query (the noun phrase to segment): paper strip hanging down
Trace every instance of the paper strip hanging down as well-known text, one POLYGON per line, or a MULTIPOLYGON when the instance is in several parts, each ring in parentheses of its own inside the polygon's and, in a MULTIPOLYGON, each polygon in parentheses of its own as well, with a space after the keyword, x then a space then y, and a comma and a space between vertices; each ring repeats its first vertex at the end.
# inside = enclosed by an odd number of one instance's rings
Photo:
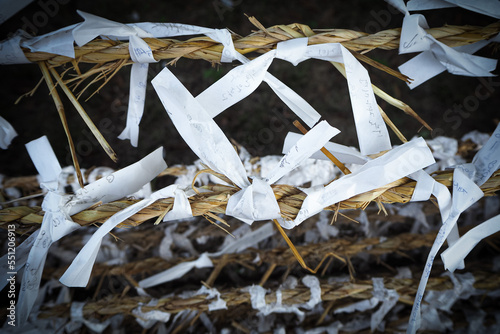
POLYGON ((5 149, 7 149, 11 142, 13 138, 17 137, 17 133, 11 124, 1 116, 0 117, 0 148, 5 149))
MULTIPOLYGON (((60 282, 71 287, 85 287, 88 283, 94 263, 98 253, 103 237, 119 224, 144 208, 150 205, 159 199, 163 198, 174 197, 177 189, 177 185, 172 185, 155 192, 151 196, 124 209, 111 216, 91 237, 80 251, 69 267, 60 279, 60 282)), ((180 207, 189 209, 184 212, 176 212, 178 218, 185 218, 192 217, 191 208, 188 201, 187 205, 176 205, 177 211, 180 207)), ((173 205, 177 204, 177 198, 173 205)), ((187 196, 184 200, 187 201, 187 196)))
POLYGON ((454 7, 461 7, 465 9, 496 18, 500 20, 500 4, 498 1, 484 0, 477 0, 473 1, 465 0, 410 0, 407 4, 409 10, 414 11, 445 8, 454 7))
POLYGON ((320 212, 324 208, 354 196, 386 185, 425 167, 435 162, 431 152, 425 142, 422 138, 418 138, 397 147, 383 155, 373 160, 369 161, 358 170, 351 174, 346 175, 324 187, 322 186, 306 189, 302 189, 307 195, 297 216, 294 221, 284 221, 284 227, 288 228, 292 228, 298 225, 306 219, 320 212))
MULTIPOLYGON (((430 251, 419 285, 413 306, 407 333, 415 333, 420 326, 420 307, 425 289, 434 259, 449 233, 456 223, 460 214, 482 197, 484 194, 478 185, 488 179, 499 166, 500 162, 498 158, 500 155, 500 124, 488 141, 475 156, 472 164, 460 165, 455 169, 453 177, 453 186, 452 207, 448 217, 441 227, 430 251)), ((460 265, 460 258, 454 263, 460 265)))
MULTIPOLYGON (((222 131, 202 106, 187 90, 182 83, 166 68, 152 80, 153 85, 159 96, 168 114, 181 135, 193 151, 205 164, 215 171, 223 174, 243 190, 229 198, 226 213, 249 223, 248 221, 279 218, 280 214, 279 207, 269 184, 263 180, 254 179, 252 185, 248 180, 246 171, 236 152, 222 131)), ((305 141, 311 140, 311 145, 296 146, 296 152, 288 156, 294 167, 313 153, 313 149, 318 143, 322 145, 339 131, 329 126, 325 121, 316 130, 312 129, 309 137, 305 141)), ((290 170, 285 163, 280 172, 285 173, 290 170)))
POLYGON ((105 202, 116 200, 135 192, 166 168, 166 165, 162 158, 162 147, 138 162, 92 183, 81 189, 74 196, 62 195, 60 189, 63 185, 58 180, 61 168, 45 136, 39 139, 31 142, 26 145, 29 153, 41 177, 40 183, 48 192, 42 204, 42 208, 45 212, 41 227, 27 259, 18 302, 18 312, 20 324, 25 322, 36 299, 43 268, 50 245, 81 226, 71 221, 70 216, 100 201, 105 202))
POLYGON ((30 250, 36 239, 40 230, 37 230, 33 233, 19 245, 15 249, 15 269, 9 266, 8 258, 9 252, 0 258, 0 290, 1 292, 10 280, 11 276, 17 274, 25 264, 27 260, 30 250))
POLYGON ((468 76, 492 76, 491 72, 496 68, 497 60, 472 55, 466 52, 473 51, 466 49, 461 52, 447 46, 425 32, 428 26, 424 16, 419 14, 410 15, 406 6, 402 0, 385 0, 389 3, 396 7, 405 15, 401 32, 399 54, 426 51, 424 55, 420 55, 412 59, 399 67, 400 72, 415 80, 407 85, 412 89, 429 79, 445 70, 453 74, 468 76))
POLYGON ((43 269, 48 250, 51 244, 63 236, 70 233, 81 226, 69 220, 65 212, 61 209, 62 196, 59 187, 58 179, 61 169, 56 157, 46 137, 45 136, 26 144, 26 147, 41 177, 40 186, 48 191, 42 203, 42 208, 45 212, 42 223, 37 238, 30 251, 26 262, 21 284, 21 288, 16 309, 18 317, 18 322, 21 326, 25 323, 37 297, 43 269))
POLYGON ((470 252, 480 241, 489 236, 500 231, 500 214, 482 223, 470 230, 459 239, 456 243, 445 250, 441 255, 445 268, 452 272, 459 268, 460 264, 470 252))
MULTIPOLYGON (((451 194, 446 186, 438 182, 423 170, 420 170, 409 176, 413 179, 418 182, 417 183, 410 201, 427 201, 433 194, 437 200, 442 222, 443 223, 447 220, 451 210, 452 203, 451 194)), ((455 224, 452 228, 447 238, 448 245, 451 246, 455 244, 459 238, 458 226, 455 224)), ((460 269, 462 269, 466 266, 463 262, 459 264, 460 269)))
POLYGON ((112 21, 90 14, 79 11, 77 12, 86 20, 73 30, 73 34, 78 45, 84 45, 94 38, 100 35, 104 35, 120 39, 129 38, 129 50, 132 60, 136 63, 142 63, 141 65, 137 64, 132 65, 130 85, 129 104, 129 108, 126 127, 118 138, 123 139, 130 139, 132 146, 137 147, 139 132, 139 124, 143 114, 146 88, 148 66, 147 63, 156 62, 151 49, 142 37, 170 37, 183 35, 204 34, 216 41, 221 43, 224 47, 221 59, 222 62, 230 62, 237 57, 238 54, 234 48, 231 35, 227 29, 211 29, 195 26, 179 24, 157 23, 150 23, 148 22, 128 25, 112 21))
POLYGON ((413 306, 407 331, 407 333, 416 333, 421 323, 421 316, 420 312, 421 304, 425 289, 431 270, 434 259, 449 233, 458 220, 460 214, 482 197, 483 193, 480 188, 459 169, 455 169, 453 177, 453 184, 452 207, 450 214, 441 227, 429 253, 419 285, 413 306))
POLYGON ((213 267, 212 261, 209 259, 212 257, 218 257, 224 254, 233 254, 238 253, 250 247, 254 246, 258 243, 272 236, 274 232, 272 223, 267 223, 260 227, 254 231, 245 234, 245 235, 223 249, 215 253, 203 253, 197 260, 181 263, 173 267, 142 280, 138 283, 140 288, 149 288, 155 286, 180 278, 194 268, 213 267))

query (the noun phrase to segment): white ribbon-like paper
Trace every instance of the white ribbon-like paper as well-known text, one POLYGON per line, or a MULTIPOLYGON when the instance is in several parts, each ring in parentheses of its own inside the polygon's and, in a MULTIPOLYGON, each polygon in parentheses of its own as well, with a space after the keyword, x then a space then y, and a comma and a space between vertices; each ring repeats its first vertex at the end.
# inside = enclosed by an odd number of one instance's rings
POLYGON ((281 217, 280 209, 270 185, 275 183, 282 177, 297 167, 302 162, 323 147, 326 142, 341 131, 330 126, 326 121, 322 121, 310 130, 307 134, 300 138, 281 160, 274 169, 270 171, 264 180, 254 179, 252 184, 238 192, 229 198, 226 209, 226 213, 243 221, 249 222, 259 220, 277 219, 281 217))
POLYGON ((476 0, 472 1, 468 0, 410 0, 407 4, 409 10, 415 11, 444 8, 455 7, 461 7, 465 9, 489 16, 500 19, 500 4, 498 1, 486 0, 476 0))
POLYGON ((210 257, 217 257, 226 254, 238 253, 272 236, 273 232, 273 227, 271 223, 267 223, 256 230, 246 234, 245 235, 223 249, 215 253, 203 253, 197 260, 181 263, 171 268, 140 281, 139 283, 139 287, 144 289, 168 282, 181 277, 194 268, 213 267, 210 257))
POLYGON ((40 186, 48 191, 42 203, 42 208, 45 212, 42 223, 35 241, 30 251, 26 262, 16 309, 19 322, 21 325, 25 323, 37 297, 43 269, 48 250, 53 242, 70 233, 81 226, 71 221, 67 213, 62 210, 63 202, 63 196, 60 191, 58 181, 61 168, 48 140, 45 136, 26 144, 26 148, 41 177, 40 186))
MULTIPOLYGON (((389 136, 387 129, 378 108, 372 88, 370 79, 367 71, 352 54, 339 43, 331 43, 307 46, 308 38, 299 38, 278 43, 276 50, 272 50, 261 56, 232 70, 226 75, 204 91, 196 98, 203 106, 210 106, 209 115, 214 117, 224 110, 233 105, 254 91, 262 81, 266 81, 275 92, 281 97, 276 88, 276 83, 273 79, 268 80, 270 75, 266 72, 274 58, 280 58, 296 64, 304 60, 312 58, 328 61, 341 62, 345 64, 349 90, 361 153, 365 155, 378 153, 391 148, 389 136)), ((312 128, 319 118, 315 112, 310 111, 308 107, 301 104, 299 108, 291 109, 312 128)))
POLYGON ((18 273, 25 264, 32 246, 37 238, 38 234, 41 230, 37 230, 29 236, 29 237, 16 247, 15 252, 15 270, 12 270, 12 268, 9 268, 8 261, 8 253, 0 258, 0 292, 6 286, 9 281, 10 276, 18 273))
MULTIPOLYGON (((441 227, 429 253, 419 285, 413 306, 407 333, 416 333, 420 325, 421 318, 420 313, 421 304, 434 259, 450 232, 455 226, 460 214, 482 197, 485 195, 479 187, 499 168, 500 163, 500 127, 500 124, 488 141, 475 156, 472 164, 460 165, 454 170, 453 181, 452 207, 448 216, 441 227)), ((450 267, 459 266, 467 254, 454 256, 448 253, 447 258, 453 259, 453 264, 448 264, 450 267)), ((488 227, 489 224, 474 233, 484 233, 483 237, 493 230, 488 227)), ((474 243, 470 240, 461 242, 474 243)), ((455 242, 451 247, 457 247, 455 242)))
POLYGON ((236 152, 229 141, 204 107, 210 110, 212 105, 203 105, 191 95, 178 79, 166 68, 151 81, 168 114, 181 135, 193 151, 205 164, 215 171, 223 174, 243 190, 229 198, 226 213, 247 222, 255 220, 274 219, 280 217, 280 211, 270 185, 320 148, 338 131, 330 126, 325 122, 320 123, 309 132, 282 161, 268 182, 256 179, 251 184, 248 180, 245 168, 236 152))
POLYGON ((1 116, 0 117, 0 148, 5 149, 7 149, 11 142, 13 138, 17 137, 17 133, 11 124, 1 116))
POLYGON ((455 244, 444 251, 441 255, 445 268, 451 272, 453 272, 460 267, 460 264, 470 252, 480 241, 489 236, 500 231, 500 215, 497 215, 472 229, 462 236, 455 244))
POLYGON ((22 50, 20 45, 22 40, 29 38, 29 35, 25 32, 19 29, 15 34, 15 35, 7 39, 0 42, 0 64, 4 65, 11 64, 18 64, 31 63, 25 56, 22 50))
POLYGON ((88 283, 103 237, 119 224, 144 208, 150 205, 161 198, 176 197, 173 211, 176 219, 191 217, 192 215, 191 209, 189 202, 181 204, 177 203, 179 198, 183 199, 188 202, 187 197, 178 197, 174 194, 177 192, 177 185, 171 185, 154 193, 149 197, 126 208, 118 212, 109 218, 92 236, 81 250, 70 266, 60 279, 60 282, 71 287, 85 287, 88 283), (179 208, 187 208, 186 212, 179 212, 179 208))
POLYGON ((166 168, 166 165, 162 158, 162 147, 138 162, 92 183, 81 189, 73 196, 63 195, 61 189, 63 185, 59 183, 59 176, 61 172, 61 168, 53 151, 46 137, 42 137, 27 144, 28 151, 40 175, 40 183, 48 192, 42 204, 42 208, 45 212, 41 227, 27 258, 17 306, 19 323, 21 324, 26 321, 37 296, 43 268, 50 245, 81 226, 72 222, 70 216, 100 201, 107 202, 121 198, 135 192, 166 168))
MULTIPOLYGON (((333 154, 338 160, 346 164, 348 163, 362 165, 367 162, 369 158, 361 154, 354 148, 331 142, 327 142, 324 146, 327 150, 333 154)), ((285 138, 283 146, 282 153, 288 152, 292 147, 303 135, 297 133, 289 132, 285 138)), ((317 159, 328 160, 327 156, 321 152, 316 152, 309 158, 313 159, 317 159)))
POLYGON ((425 142, 422 138, 418 138, 395 148, 383 155, 373 160, 369 161, 354 173, 346 175, 334 181, 325 187, 321 186, 307 189, 302 189, 307 195, 297 216, 294 221, 285 221, 283 225, 287 228, 292 228, 298 225, 306 219, 320 212, 324 208, 357 195, 383 186, 395 181, 427 166, 435 162, 431 152, 425 142))

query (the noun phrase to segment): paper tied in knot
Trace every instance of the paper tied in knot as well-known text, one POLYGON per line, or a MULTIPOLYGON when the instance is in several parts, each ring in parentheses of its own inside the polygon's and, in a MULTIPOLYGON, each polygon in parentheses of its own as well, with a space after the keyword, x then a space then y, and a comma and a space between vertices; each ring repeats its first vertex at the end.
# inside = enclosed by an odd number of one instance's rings
POLYGON ((226 214, 239 219, 247 223, 262 220, 276 219, 281 218, 280 209, 270 185, 265 181, 258 178, 254 178, 252 184, 233 195, 229 198, 226 210, 226 214))
POLYGON ((129 52, 132 59, 135 62, 145 63, 156 62, 153 56, 151 48, 148 45, 141 37, 153 37, 153 35, 138 27, 133 25, 128 25, 112 21, 95 15, 80 11, 76 12, 86 20, 73 30, 73 36, 75 41, 79 46, 83 46, 98 36, 103 35, 108 37, 121 39, 128 38, 129 40, 129 52))
POLYGON ((323 147, 331 138, 339 133, 339 130, 331 126, 325 121, 321 121, 306 134, 299 139, 282 158, 278 164, 269 172, 265 180, 254 178, 253 183, 230 197, 226 209, 226 214, 233 216, 248 223, 255 220, 262 220, 277 219, 281 218, 280 209, 270 185, 275 183, 282 177, 299 166, 305 160, 309 158, 323 147))
POLYGON ((81 227, 69 219, 67 208, 64 207, 63 195, 59 192, 62 187, 58 182, 59 176, 62 170, 46 136, 44 136, 25 145, 28 152, 40 176, 41 187, 48 191, 42 203, 42 207, 45 212, 39 232, 28 255, 21 284, 21 289, 17 305, 19 324, 24 324, 34 304, 37 297, 42 273, 48 250, 53 243, 68 234, 81 227))
MULTIPOLYGON (((429 28, 424 16, 420 14, 410 14, 406 6, 402 0, 385 0, 400 10, 404 15, 399 47, 399 53, 402 54, 414 52, 423 52, 398 68, 403 73, 414 80, 407 85, 412 89, 446 70, 450 73, 457 75, 485 77, 494 75, 490 72, 496 69, 497 60, 471 55, 475 52, 489 43, 488 41, 482 41, 469 45, 452 48, 440 42, 424 30, 429 28)), ((418 6, 413 6, 412 10, 418 8, 418 6)))
POLYGON ((276 54, 276 58, 282 59, 287 61, 291 63, 296 66, 301 62, 310 58, 306 56, 307 47, 308 43, 308 37, 302 38, 296 38, 286 41, 277 43, 276 54))
MULTIPOLYGON (((421 312, 421 304, 430 272, 432 268, 433 262, 445 240, 450 233, 456 226, 459 216, 472 205, 485 195, 479 186, 483 184, 498 168, 500 164, 500 125, 498 125, 491 137, 475 156, 472 163, 457 166, 454 171, 453 176, 453 190, 451 207, 449 215, 443 223, 432 246, 428 256, 415 298, 410 318, 408 329, 407 333, 415 333, 420 326, 421 312)), ((496 217, 471 230, 465 235, 451 244, 449 250, 443 252, 441 256, 445 267, 452 271, 463 266, 463 260, 470 250, 483 238, 498 231, 498 221, 496 217), (455 251, 460 247, 460 251, 455 251)))
POLYGON ((174 201, 172 209, 167 213, 163 219, 164 222, 174 220, 191 218, 193 216, 191 207, 188 198, 188 194, 181 188, 175 184, 167 187, 157 196, 162 196, 158 198, 163 198, 174 197, 174 201))

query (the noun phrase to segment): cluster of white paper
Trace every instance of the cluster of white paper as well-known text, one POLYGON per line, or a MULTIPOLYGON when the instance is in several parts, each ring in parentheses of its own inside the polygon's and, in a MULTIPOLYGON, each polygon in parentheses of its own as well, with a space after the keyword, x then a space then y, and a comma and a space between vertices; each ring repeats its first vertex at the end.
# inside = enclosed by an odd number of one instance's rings
MULTIPOLYGON (((104 203, 122 198, 137 191, 167 167, 162 157, 162 147, 138 162, 89 184, 72 195, 66 195, 62 193, 63 188, 60 177, 62 170, 54 153, 46 137, 42 137, 27 144, 28 151, 40 175, 40 184, 47 192, 41 207, 45 212, 41 227, 20 245, 16 250, 16 270, 24 269, 20 292, 17 306, 19 325, 25 323, 37 297, 44 264, 51 244, 80 227, 80 225, 73 222, 70 216, 87 208, 100 201, 104 203)), ((91 249, 84 255, 94 259, 98 250, 98 244, 95 249, 91 249)))
POLYGON ((480 41, 469 45, 452 48, 438 41, 424 30, 429 27, 424 16, 420 14, 414 14, 410 15, 409 11, 413 11, 458 6, 490 16, 499 16, 500 7, 496 1, 473 1, 475 2, 456 0, 413 0, 408 2, 408 8, 402 0, 385 0, 401 11, 405 16, 402 27, 399 50, 399 54, 422 52, 398 68, 402 73, 414 80, 407 84, 412 89, 416 87, 435 76, 445 71, 458 75, 486 77, 493 76, 492 71, 496 69, 497 60, 471 55, 491 42, 500 42, 500 34, 489 40, 480 41))

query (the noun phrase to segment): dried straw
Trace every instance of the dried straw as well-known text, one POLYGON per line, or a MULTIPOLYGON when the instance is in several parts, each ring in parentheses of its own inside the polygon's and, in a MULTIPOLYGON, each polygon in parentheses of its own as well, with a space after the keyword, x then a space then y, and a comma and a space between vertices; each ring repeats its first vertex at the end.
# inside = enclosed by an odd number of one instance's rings
MULTIPOLYGON (((385 50, 398 49, 401 29, 389 29, 372 34, 344 29, 312 29, 306 25, 296 23, 288 25, 277 25, 269 28, 265 28, 244 37, 234 34, 233 39, 236 50, 243 54, 254 52, 264 53, 276 47, 278 42, 300 37, 309 37, 309 45, 339 42, 352 51, 364 53, 377 48, 385 50)), ((175 61, 181 58, 201 59, 216 63, 220 61, 223 46, 208 37, 200 36, 183 41, 166 38, 161 39, 149 38, 144 39, 153 51, 153 55, 156 60, 172 59, 175 61)), ((76 63, 92 63, 99 64, 121 60, 130 61, 128 42, 97 38, 85 45, 75 47, 75 55, 76 63)), ((427 32, 441 42, 451 47, 469 44, 491 38, 500 31, 500 21, 483 27, 473 26, 449 26, 427 29, 427 32)), ((59 66, 75 60, 68 57, 41 52, 33 52, 24 48, 25 57, 32 62, 46 61, 52 66, 59 66)), ((257 21, 251 18, 252 24, 257 21)))
MULTIPOLYGON (((189 297, 173 296, 158 299, 154 306, 145 306, 151 301, 152 297, 139 296, 135 297, 121 297, 117 295, 112 295, 97 301, 91 301, 86 303, 83 308, 83 316, 87 319, 91 317, 105 318, 118 314, 132 315, 132 311, 140 305, 143 312, 156 310, 175 314, 182 311, 189 310, 204 312, 208 311, 208 305, 214 301, 208 298, 206 293, 189 297)), ((373 284, 371 280, 352 282, 330 282, 320 279, 321 301, 326 302, 349 300, 363 300, 372 298, 373 284)), ((418 284, 418 280, 384 277, 384 288, 397 290, 399 297, 399 301, 411 306, 418 284)), ((245 305, 247 309, 251 309, 250 294, 241 288, 230 288, 219 291, 220 297, 225 302, 228 309, 225 313, 239 306, 245 305)), ((308 302, 311 296, 309 287, 299 283, 294 289, 281 289, 282 305, 295 305, 308 302)), ((500 275, 494 273, 476 272, 474 276, 475 281, 474 285, 475 289, 496 290, 500 283, 500 275)), ((40 318, 57 317, 69 317, 70 304, 60 304, 53 307, 45 307, 39 315, 40 318)), ((453 289, 453 284, 448 276, 442 277, 430 277, 426 289, 439 291, 453 289)), ((276 289, 265 295, 266 304, 276 303, 276 289)))
MULTIPOLYGON (((341 209, 364 209, 372 202, 376 202, 382 210, 384 203, 408 203, 415 188, 416 182, 407 178, 403 178, 385 186, 353 197, 323 209, 337 211, 341 209)), ((208 219, 215 218, 217 214, 224 214, 229 197, 240 189, 233 185, 226 185, 214 184, 202 187, 208 192, 199 193, 189 198, 193 216, 202 216, 208 219)), ((72 216, 73 220, 82 226, 97 223, 102 223, 115 213, 139 201, 137 200, 125 199, 101 205, 97 204, 89 209, 80 212, 72 216)), ((41 224, 44 212, 38 207, 29 208, 24 206, 0 209, 0 227, 6 228, 7 223, 17 222, 22 225, 16 231, 25 231, 28 226, 35 227, 41 224)), ((272 189, 280 207, 282 217, 293 220, 299 211, 306 196, 299 188, 287 185, 273 185, 272 189)), ((173 204, 173 198, 165 198, 157 201, 126 220, 118 226, 123 227, 137 226, 150 219, 158 217, 171 209, 173 204)), ((495 194, 500 188, 500 170, 497 170, 481 187, 486 196, 495 194)), ((436 172, 432 177, 437 181, 450 188, 452 187, 453 171, 436 172)), ((230 184, 232 183, 222 175, 209 170, 200 172, 209 172, 217 176, 230 184)))

